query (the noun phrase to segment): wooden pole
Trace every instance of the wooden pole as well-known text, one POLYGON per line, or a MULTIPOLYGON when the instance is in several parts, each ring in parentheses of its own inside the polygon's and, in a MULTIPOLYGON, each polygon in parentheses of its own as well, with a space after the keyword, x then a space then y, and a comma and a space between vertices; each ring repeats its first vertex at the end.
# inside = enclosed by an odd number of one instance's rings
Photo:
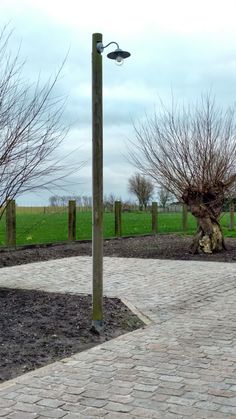
POLYGON ((188 208, 186 204, 183 204, 182 209, 182 227, 185 234, 187 231, 188 226, 187 225, 188 212, 188 208))
POLYGON ((117 237, 121 237, 122 233, 121 216, 121 201, 115 201, 115 236, 117 237))
POLYGON ((16 209, 15 200, 9 200, 7 201, 6 212, 6 242, 7 246, 16 246, 16 209))
POLYGON ((157 234, 157 229, 158 211, 157 202, 152 202, 152 234, 157 234))
POLYGON ((98 33, 94 33, 92 39, 92 168, 93 201, 92 236, 93 285, 93 293, 92 326, 99 333, 103 327, 103 115, 102 92, 102 56, 97 50, 97 43, 102 42, 102 34, 98 33))
POLYGON ((229 208, 230 206, 230 230, 234 230, 234 202, 231 202, 229 208))
POLYGON ((75 241, 76 239, 76 201, 74 200, 69 200, 68 207, 68 240, 71 241, 75 241))

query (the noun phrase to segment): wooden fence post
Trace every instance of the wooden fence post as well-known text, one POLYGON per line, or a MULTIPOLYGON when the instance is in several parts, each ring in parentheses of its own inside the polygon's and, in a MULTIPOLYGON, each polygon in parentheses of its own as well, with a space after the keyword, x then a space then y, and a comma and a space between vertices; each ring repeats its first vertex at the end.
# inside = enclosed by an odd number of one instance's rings
POLYGON ((6 212, 6 242, 7 246, 16 246, 16 209, 15 200, 9 200, 7 201, 6 212))
POLYGON ((152 213, 152 234, 157 234, 157 225, 158 215, 158 211, 157 202, 152 202, 152 211, 151 209, 152 213))
POLYGON ((121 201, 115 201, 115 236, 117 237, 121 237, 122 233, 121 222, 121 201))
POLYGON ((68 207, 68 240, 71 241, 75 241, 76 239, 76 201, 74 200, 69 200, 68 207))
POLYGON ((234 202, 231 202, 229 206, 230 212, 230 219, 229 228, 230 230, 234 230, 234 202))
POLYGON ((182 227, 184 232, 186 233, 188 227, 187 223, 188 219, 188 206, 185 204, 183 204, 182 207, 182 227))

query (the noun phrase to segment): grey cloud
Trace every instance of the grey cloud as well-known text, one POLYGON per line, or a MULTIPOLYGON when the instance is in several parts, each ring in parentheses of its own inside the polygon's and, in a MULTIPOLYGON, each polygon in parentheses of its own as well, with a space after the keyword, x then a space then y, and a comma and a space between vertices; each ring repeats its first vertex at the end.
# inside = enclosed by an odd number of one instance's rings
MULTIPOLYGON (((159 101, 159 97, 168 102, 171 98, 171 89, 177 100, 194 100, 210 88, 221 102, 228 103, 235 100, 234 86, 236 77, 235 64, 236 60, 235 41, 226 37, 191 35, 168 35, 157 30, 134 35, 127 38, 117 32, 117 37, 104 36, 104 41, 117 40, 122 48, 130 50, 131 56, 122 67, 118 67, 103 55, 104 119, 104 180, 106 193, 113 192, 122 195, 126 195, 127 176, 135 170, 124 161, 123 155, 126 151, 125 140, 133 136, 132 121, 137 121, 147 113, 152 112, 159 101)), ((35 80, 41 70, 42 80, 55 73, 70 48, 69 54, 54 94, 63 97, 68 97, 64 115, 64 124, 73 126, 67 140, 68 150, 81 145, 81 151, 74 156, 80 160, 91 159, 91 33, 89 33, 89 24, 87 31, 80 31, 80 27, 70 27, 54 21, 34 11, 32 6, 31 10, 26 9, 21 12, 12 12, 12 20, 10 14, 0 16, 0 25, 11 19, 10 25, 15 29, 12 41, 13 47, 22 40, 21 55, 26 58, 25 75, 29 80, 35 80)), ((87 189, 91 188, 91 172, 88 166, 75 177, 79 189, 81 182, 87 189)), ((64 148, 60 151, 63 155, 64 148)))

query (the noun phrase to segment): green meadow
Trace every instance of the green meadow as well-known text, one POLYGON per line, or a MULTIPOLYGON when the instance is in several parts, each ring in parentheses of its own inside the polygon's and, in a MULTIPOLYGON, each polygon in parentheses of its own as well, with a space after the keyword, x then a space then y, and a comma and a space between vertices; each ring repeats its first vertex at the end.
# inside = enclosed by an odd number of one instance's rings
MULTIPOLYGON (((68 216, 65 208, 59 208, 53 211, 46 207, 45 209, 33 208, 29 209, 17 208, 16 225, 16 229, 17 245, 33 244, 66 241, 68 234, 68 216)), ((149 234, 151 233, 151 212, 124 212, 122 215, 122 236, 149 234)), ((182 221, 182 213, 158 213, 158 233, 163 234, 172 233, 192 235, 196 230, 196 221, 192 215, 188 212, 188 228, 186 232, 183 232, 182 221)), ((79 240, 91 239, 92 235, 92 212, 83 212, 77 211, 77 220, 76 239, 79 240)), ((115 234, 114 229, 115 222, 113 213, 104 213, 104 238, 114 237, 115 234)), ((229 213, 224 213, 221 219, 221 224, 225 235, 229 237, 236 237, 236 230, 229 230, 229 213)), ((0 245, 5 246, 5 216, 0 222, 0 245)))

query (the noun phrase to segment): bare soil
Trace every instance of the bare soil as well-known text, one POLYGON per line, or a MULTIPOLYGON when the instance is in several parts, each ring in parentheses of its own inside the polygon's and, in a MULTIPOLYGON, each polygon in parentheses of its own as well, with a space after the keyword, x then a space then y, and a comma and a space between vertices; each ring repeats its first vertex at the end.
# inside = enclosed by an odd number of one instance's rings
POLYGON ((91 323, 92 301, 91 296, 52 293, 30 290, 19 290, 0 288, 0 382, 13 378, 26 372, 92 347, 103 342, 143 326, 142 321, 136 316, 117 298, 104 298, 104 319, 105 325, 103 334, 97 335, 91 329, 91 323))
MULTIPOLYGON (((116 257, 149 258, 183 260, 220 261, 221 262, 236 262, 236 238, 225 238, 227 250, 217 253, 208 255, 204 253, 193 255, 189 252, 192 241, 192 237, 188 236, 172 234, 166 235, 144 236, 105 240, 104 243, 104 256, 116 257)), ((0 267, 17 265, 40 261, 60 258, 74 256, 92 255, 92 250, 91 241, 76 242, 63 244, 29 246, 22 248, 12 249, 0 248, 0 267)))

